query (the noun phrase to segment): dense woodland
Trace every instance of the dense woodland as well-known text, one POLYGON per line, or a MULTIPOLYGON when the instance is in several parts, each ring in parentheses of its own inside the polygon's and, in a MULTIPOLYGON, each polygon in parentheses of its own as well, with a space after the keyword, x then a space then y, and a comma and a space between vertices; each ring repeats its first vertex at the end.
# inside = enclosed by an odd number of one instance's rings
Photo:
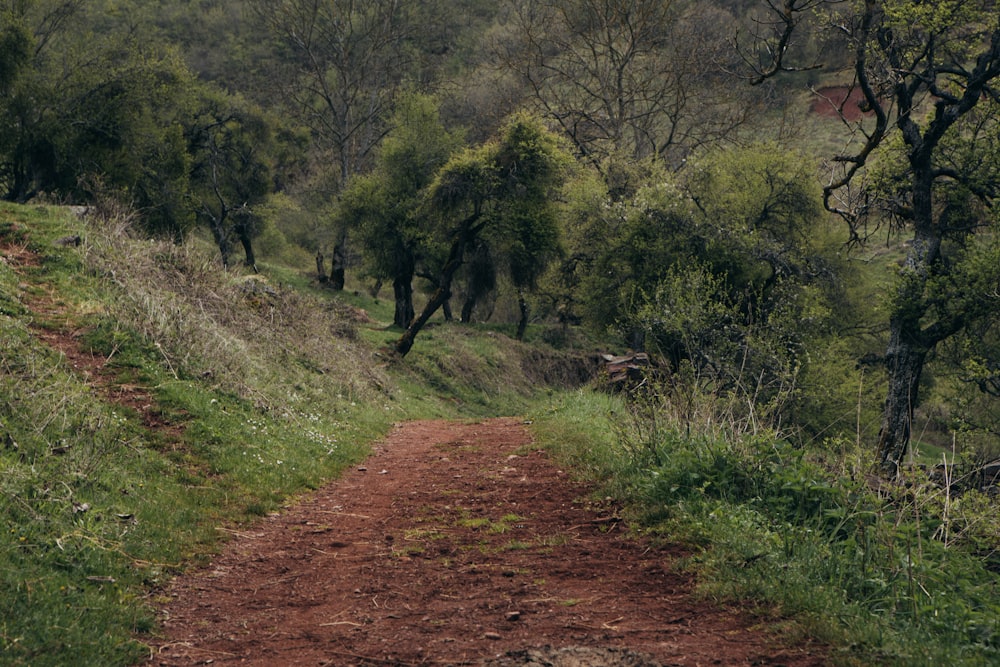
POLYGON ((0 437, 0 665, 131 665, 147 659, 164 583, 216 553, 228 527, 250 525, 359 464, 395 421, 520 415, 545 453, 619 507, 627 525, 690 555, 663 565, 695 575, 701 598, 745 609, 755 630, 827 650, 831 665, 987 665, 1000 658, 1000 521, 997 514, 1000 437, 1000 13, 994 0, 423 0, 0 0, 0 437), (620 392, 592 375, 601 353, 645 352, 652 363, 620 392))
POLYGON ((269 261, 295 263, 330 288, 393 292, 399 356, 408 353, 430 317, 510 323, 517 338, 535 324, 544 325, 548 344, 562 345, 581 327, 658 359, 673 390, 744 396, 745 419, 780 427, 792 441, 818 447, 845 438, 867 444, 888 476, 920 452, 909 443, 955 447, 975 461, 996 457, 1000 390, 1000 257, 994 204, 1000 182, 1000 16, 992 2, 834 1, 459 0, 401 3, 394 0, 210 0, 192 1, 21 0, 0 5, 0 191, 5 199, 94 205, 123 201, 139 211, 146 234, 181 241, 193 234, 211 235, 223 268, 269 261), (858 93, 849 102, 823 96, 829 86, 847 86, 858 93))

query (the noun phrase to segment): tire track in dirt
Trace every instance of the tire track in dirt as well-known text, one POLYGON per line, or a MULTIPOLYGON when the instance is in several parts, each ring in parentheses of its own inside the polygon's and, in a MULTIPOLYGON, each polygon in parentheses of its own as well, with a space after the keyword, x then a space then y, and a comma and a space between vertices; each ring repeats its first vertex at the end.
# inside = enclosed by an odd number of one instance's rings
POLYGON ((748 618, 691 597, 692 582, 672 568, 678 552, 629 535, 612 505, 588 501, 588 488, 574 481, 533 444, 521 421, 505 417, 474 424, 438 421, 411 422, 397 426, 366 462, 287 510, 237 533, 211 565, 177 578, 163 594, 171 600, 160 609, 164 633, 153 642, 150 665, 482 665, 782 665, 824 665, 823 651, 813 646, 788 647, 748 618))

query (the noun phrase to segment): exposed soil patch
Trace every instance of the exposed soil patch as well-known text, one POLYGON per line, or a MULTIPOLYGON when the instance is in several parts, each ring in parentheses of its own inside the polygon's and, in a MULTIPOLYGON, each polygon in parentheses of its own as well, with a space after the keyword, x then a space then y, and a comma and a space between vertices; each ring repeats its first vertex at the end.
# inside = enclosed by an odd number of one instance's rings
POLYGON ((611 504, 588 501, 588 491, 535 448, 523 423, 509 418, 474 424, 428 421, 399 425, 365 463, 291 508, 237 534, 210 566, 176 579, 164 594, 173 600, 162 607, 164 634, 153 642, 151 665, 241 664, 260 665, 529 665, 566 667, 688 665, 821 665, 824 657, 816 647, 789 647, 742 615, 691 598, 691 581, 673 568, 678 551, 631 536, 611 504))
POLYGON ((865 101, 863 94, 859 87, 837 86, 830 86, 816 90, 810 107, 812 112, 819 115, 836 118, 842 118, 849 121, 856 121, 873 114, 872 112, 863 110, 865 101))
MULTIPOLYGON (((21 283, 21 301, 32 314, 30 326, 32 333, 52 349, 63 355, 66 363, 82 380, 100 393, 108 402, 134 410, 147 428, 155 431, 167 441, 176 441, 180 438, 181 427, 163 418, 150 391, 145 387, 123 381, 119 372, 109 363, 111 359, 97 354, 81 341, 86 330, 72 327, 67 317, 68 308, 46 286, 21 283)), ((40 255, 12 238, 0 238, 0 261, 5 261, 20 277, 41 266, 40 255)))

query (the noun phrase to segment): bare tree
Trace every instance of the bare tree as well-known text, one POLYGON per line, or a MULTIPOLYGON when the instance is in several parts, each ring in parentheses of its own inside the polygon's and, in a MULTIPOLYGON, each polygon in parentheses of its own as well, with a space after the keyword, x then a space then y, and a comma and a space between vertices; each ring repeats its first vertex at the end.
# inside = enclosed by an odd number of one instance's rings
MULTIPOLYGON (((714 22, 687 16, 667 0, 512 0, 502 15, 506 28, 493 43, 499 65, 516 74, 539 111, 556 122, 580 154, 599 164, 603 157, 616 152, 630 159, 655 158, 677 162, 696 145, 719 139, 741 122, 746 108, 733 102, 732 88, 723 92, 711 79, 722 75, 719 58, 724 38, 707 27, 714 22)), ((721 26, 725 16, 714 16, 721 26)))
MULTIPOLYGON (((387 130, 386 120, 406 62, 404 42, 409 30, 404 4, 395 0, 251 0, 247 3, 251 13, 266 26, 284 50, 283 67, 274 80, 281 88, 288 107, 312 132, 320 152, 328 156, 335 165, 334 184, 339 191, 350 176, 361 171, 387 130)), ((347 230, 339 229, 333 251, 331 283, 336 290, 343 287, 344 248, 347 230)))

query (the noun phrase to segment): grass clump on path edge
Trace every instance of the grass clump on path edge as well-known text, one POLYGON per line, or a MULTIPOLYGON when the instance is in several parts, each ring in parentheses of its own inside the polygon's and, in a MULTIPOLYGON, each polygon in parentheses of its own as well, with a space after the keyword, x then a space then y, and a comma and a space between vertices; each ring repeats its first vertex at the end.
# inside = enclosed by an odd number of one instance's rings
POLYGON ((1000 539, 1000 523, 979 492, 948 500, 943 490, 919 481, 880 492, 870 487, 863 473, 871 463, 855 451, 855 461, 816 459, 767 432, 750 433, 706 424, 723 423, 706 415, 684 421, 673 414, 667 397, 631 405, 616 397, 579 392, 562 395, 535 410, 533 427, 540 445, 599 486, 598 492, 624 502, 635 526, 650 535, 687 546, 691 555, 680 566, 697 574, 699 594, 759 615, 766 622, 784 624, 788 637, 810 636, 830 645, 833 665, 988 665, 1000 662, 1000 580, 988 565, 1000 539))

